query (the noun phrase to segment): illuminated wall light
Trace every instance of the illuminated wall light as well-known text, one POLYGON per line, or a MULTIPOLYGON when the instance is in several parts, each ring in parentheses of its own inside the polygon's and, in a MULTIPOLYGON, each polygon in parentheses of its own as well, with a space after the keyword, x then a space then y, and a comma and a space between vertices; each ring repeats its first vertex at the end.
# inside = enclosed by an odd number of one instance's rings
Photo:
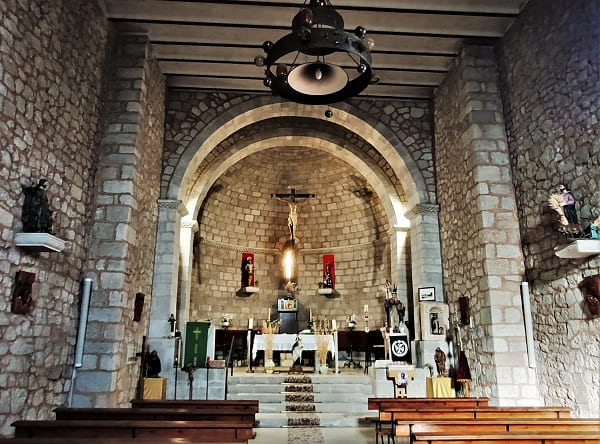
POLYGON ((283 264, 284 266, 284 277, 289 281, 291 280, 294 260, 293 254, 292 250, 289 249, 285 251, 284 256, 283 264))

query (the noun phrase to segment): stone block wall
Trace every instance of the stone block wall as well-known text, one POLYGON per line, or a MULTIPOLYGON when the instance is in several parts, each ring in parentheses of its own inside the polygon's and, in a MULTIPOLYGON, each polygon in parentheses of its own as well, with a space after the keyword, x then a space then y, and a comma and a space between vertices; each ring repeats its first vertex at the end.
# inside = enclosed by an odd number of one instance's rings
POLYGON ((300 290, 297 294, 301 307, 299 318, 306 319, 310 307, 314 317, 334 319, 345 328, 345 318, 355 312, 360 320, 364 304, 369 304, 372 327, 383 324, 384 314, 381 288, 390 272, 390 257, 387 219, 377 195, 365 188, 363 194, 355 193, 357 186, 352 177, 360 174, 346 163, 318 150, 293 147, 280 147, 266 150, 252 155, 231 167, 214 185, 198 216, 199 228, 194 249, 194 270, 192 274, 191 320, 210 318, 217 319, 226 314, 233 316, 232 327, 245 328, 249 316, 257 320, 266 319, 268 308, 272 306, 272 315, 277 314, 274 306, 283 289, 281 257, 283 245, 289 237, 287 222, 288 205, 270 196, 274 193, 285 192, 289 179, 298 186, 297 192, 314 192, 316 197, 299 203, 297 235, 298 256, 297 271, 300 290), (241 285, 241 252, 254 252, 259 293, 246 297, 236 295, 241 285), (341 297, 333 299, 317 294, 318 284, 322 279, 322 254, 335 254, 336 285, 341 297))
POLYGON ((0 1, 0 316, 0 436, 13 434, 11 423, 19 419, 49 418, 53 408, 66 402, 72 370, 81 280, 89 235, 90 202, 93 190, 96 137, 101 123, 103 70, 107 37, 106 21, 95 3, 81 0, 0 1), (54 230, 59 238, 68 241, 63 253, 43 253, 27 252, 15 246, 14 237, 21 229, 22 187, 40 178, 48 179, 47 195, 54 214, 54 230), (30 315, 17 315, 10 312, 15 273, 20 270, 36 273, 33 291, 35 305, 30 315))
POLYGON ((97 192, 88 265, 88 276, 94 279, 83 366, 76 377, 73 400, 73 406, 125 406, 134 396, 140 368, 134 354, 140 350, 149 315, 157 218, 157 202, 159 194, 164 118, 164 80, 145 35, 120 35, 115 45, 108 90, 107 109, 98 169, 97 192), (141 322, 133 322, 134 305, 136 293, 145 294, 144 309, 141 322))
POLYGON ((600 155, 600 44, 600 4, 595 1, 550 2, 531 0, 524 12, 504 38, 500 50, 502 89, 509 146, 519 210, 527 279, 530 285, 540 388, 546 404, 571 406, 577 416, 599 417, 600 411, 600 318, 593 319, 584 307, 582 295, 576 287, 583 277, 600 273, 600 260, 596 257, 574 260, 559 259, 554 253, 554 247, 568 243, 556 230, 556 216, 547 206, 548 195, 561 183, 569 185, 577 202, 577 209, 584 224, 600 213, 600 187, 597 174, 600 155))
POLYGON ((498 74, 493 47, 465 46, 437 92, 435 104, 436 144, 436 162, 444 276, 448 300, 456 313, 458 297, 467 296, 475 324, 474 339, 467 349, 470 365, 475 368, 474 387, 482 395, 491 397, 496 404, 539 404, 534 370, 528 367, 519 285, 522 279, 523 263, 514 191, 512 183, 500 96, 498 92, 498 74))

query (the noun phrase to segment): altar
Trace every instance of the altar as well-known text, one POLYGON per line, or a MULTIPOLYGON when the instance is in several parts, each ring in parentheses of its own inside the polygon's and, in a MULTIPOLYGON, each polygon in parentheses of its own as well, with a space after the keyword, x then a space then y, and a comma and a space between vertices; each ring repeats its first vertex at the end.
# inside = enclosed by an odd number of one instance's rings
MULTIPOLYGON (((318 364, 319 360, 317 354, 317 338, 325 336, 327 340, 327 349, 331 354, 335 362, 334 368, 336 373, 338 372, 337 350, 336 343, 334 340, 334 335, 297 334, 273 334, 273 351, 286 352, 291 352, 297 336, 301 338, 303 349, 303 351, 314 351, 314 362, 318 364)), ((265 347, 265 334, 255 336, 252 348, 252 360, 256 359, 258 351, 264 351, 265 347)), ((318 372, 318 366, 315 366, 315 372, 318 372)))
MULTIPOLYGON (((290 352, 297 336, 296 334, 273 334, 273 351, 281 351, 290 352)), ((317 337, 324 335, 304 334, 300 334, 304 351, 317 351, 317 337)), ((252 359, 255 359, 258 351, 264 351, 265 347, 265 334, 254 336, 254 341, 252 349, 252 359)), ((328 349, 334 359, 336 358, 336 350, 333 335, 327 335, 328 349)))

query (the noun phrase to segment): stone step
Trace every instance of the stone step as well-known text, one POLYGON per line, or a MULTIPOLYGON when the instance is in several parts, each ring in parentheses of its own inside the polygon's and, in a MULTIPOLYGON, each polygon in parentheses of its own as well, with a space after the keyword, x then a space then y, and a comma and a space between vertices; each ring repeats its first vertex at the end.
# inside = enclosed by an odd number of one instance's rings
POLYGON ((350 392, 364 394, 371 394, 373 388, 369 385, 341 384, 330 384, 294 385, 297 389, 293 389, 291 384, 260 384, 255 385, 249 384, 230 385, 228 387, 228 394, 250 394, 267 393, 271 394, 282 393, 317 393, 344 394, 350 392))
MULTIPOLYGON (((333 383, 340 384, 361 384, 370 385, 370 379, 368 375, 354 375, 334 374, 330 375, 310 374, 309 374, 303 376, 309 376, 313 384, 317 384, 324 383, 329 384, 333 383)), ((256 373, 251 375, 229 376, 228 381, 229 385, 248 384, 274 384, 283 383, 288 374, 260 374, 256 373)), ((301 377, 303 375, 296 375, 301 377)))
MULTIPOLYGON (((377 418, 377 412, 360 413, 322 413, 308 414, 308 417, 314 416, 318 421, 320 427, 371 427, 377 418)), ((260 413, 255 416, 259 423, 259 427, 263 428, 289 427, 288 417, 301 417, 302 414, 291 412, 288 413, 276 412, 270 413, 260 413)))

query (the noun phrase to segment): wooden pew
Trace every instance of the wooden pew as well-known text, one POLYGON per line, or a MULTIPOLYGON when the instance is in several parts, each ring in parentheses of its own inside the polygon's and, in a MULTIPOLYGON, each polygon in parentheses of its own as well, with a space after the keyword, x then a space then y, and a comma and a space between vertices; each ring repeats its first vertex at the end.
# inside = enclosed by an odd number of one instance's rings
POLYGON ((155 438, 169 438, 182 437, 200 442, 211 441, 230 441, 245 442, 255 437, 251 423, 224 422, 220 421, 133 421, 127 420, 119 421, 62 420, 48 421, 22 420, 13 423, 16 438, 81 438, 86 437, 93 438, 101 436, 107 438, 134 438, 138 439, 155 438))
POLYGON ((404 407, 417 409, 422 408, 434 408, 457 407, 484 407, 488 406, 489 398, 393 398, 368 398, 368 410, 382 410, 382 406, 386 408, 404 407))
MULTIPOLYGON (((376 439, 377 444, 380 437, 382 442, 384 437, 388 437, 394 434, 394 428, 392 425, 391 414, 384 410, 395 408, 405 408, 409 409, 430 408, 473 407, 484 406, 488 406, 488 398, 387 398, 368 398, 368 410, 378 410, 379 414, 375 429, 376 439)), ((464 418, 464 415, 457 417, 464 418)))
POLYGON ((121 420, 170 421, 176 420, 183 421, 218 421, 248 423, 256 426, 255 413, 250 413, 241 411, 237 408, 221 408, 218 410, 178 409, 154 408, 73 408, 59 407, 54 410, 57 420, 106 420, 117 421, 121 420))
MULTIPOLYGON (((0 444, 87 444, 136 444, 141 441, 144 444, 192 444, 200 442, 195 439, 179 438, 167 438, 163 437, 151 438, 147 437, 142 440, 138 440, 135 438, 110 438, 98 437, 94 438, 84 437, 63 437, 59 438, 0 438, 0 444)), ((202 441, 201 444, 240 444, 241 441, 202 441)))
POLYGON ((415 436, 412 442, 416 444, 521 444, 596 444, 600 443, 600 433, 536 433, 532 432, 528 433, 504 433, 469 435, 430 435, 424 434, 415 436))
POLYGON ((259 400, 142 400, 136 399, 131 401, 132 408, 149 408, 172 409, 192 409, 217 412, 222 409, 229 410, 236 409, 241 412, 254 413, 258 413, 259 405, 259 400))
POLYGON ((573 419, 569 418, 551 419, 531 419, 507 418, 494 420, 448 421, 436 421, 417 423, 412 424, 411 431, 412 442, 416 443, 429 442, 459 443, 463 444, 472 442, 481 444, 484 440, 499 442, 510 442, 521 439, 527 441, 536 440, 556 439, 561 440, 567 437, 571 439, 584 437, 588 439, 600 439, 600 419, 573 419), (502 441, 501 438, 490 438, 490 436, 502 437, 507 441, 502 441), (524 438, 516 438, 520 435, 524 438))

